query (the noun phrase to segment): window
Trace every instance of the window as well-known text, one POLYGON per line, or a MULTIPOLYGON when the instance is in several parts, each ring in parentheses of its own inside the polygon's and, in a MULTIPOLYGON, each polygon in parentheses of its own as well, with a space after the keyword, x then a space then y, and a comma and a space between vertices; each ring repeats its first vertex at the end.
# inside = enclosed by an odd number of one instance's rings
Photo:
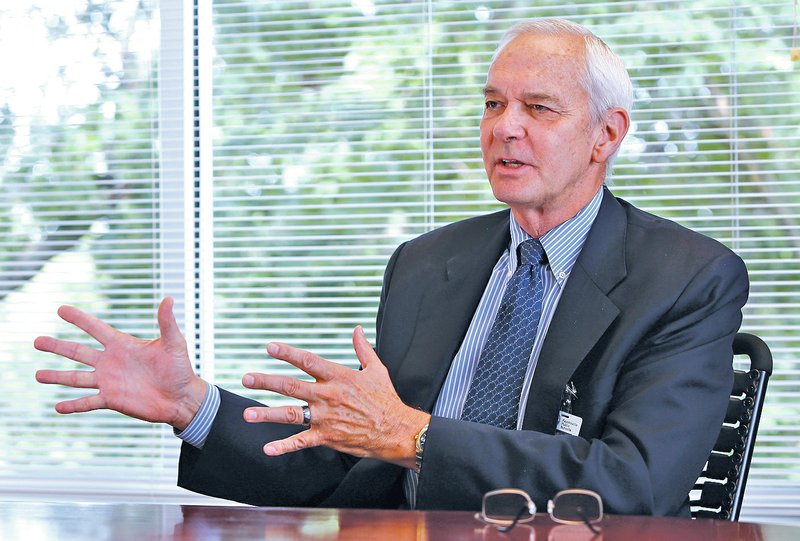
POLYGON ((625 58, 636 87, 634 122, 614 172, 613 191, 620 197, 714 237, 734 248, 747 261, 752 283, 743 329, 761 335, 775 352, 775 366, 742 518, 784 520, 800 515, 800 462, 797 383, 800 319, 797 275, 800 205, 800 70, 790 57, 796 26, 793 0, 699 0, 690 4, 658 0, 591 2, 566 5, 563 1, 259 1, 255 0, 42 2, 0 9, 0 22, 14 31, 0 36, 0 64, 33 66, 30 77, 0 82, 0 197, 3 252, 0 256, 0 359, 6 376, 0 384, 0 489, 5 493, 76 493, 85 498, 189 498, 174 486, 178 444, 169 430, 101 412, 61 418, 52 412, 53 401, 81 393, 34 384, 33 367, 71 365, 31 350, 32 339, 41 333, 85 340, 54 316, 58 304, 74 303, 128 332, 147 337, 155 334, 154 310, 163 294, 175 296, 199 372, 219 385, 243 393, 239 380, 245 370, 287 370, 269 362, 263 348, 271 338, 285 341, 351 364, 350 331, 359 323, 371 333, 384 265, 396 244, 436 226, 498 208, 486 185, 477 140, 482 85, 494 44, 512 21, 533 16, 561 16, 588 25, 625 58))

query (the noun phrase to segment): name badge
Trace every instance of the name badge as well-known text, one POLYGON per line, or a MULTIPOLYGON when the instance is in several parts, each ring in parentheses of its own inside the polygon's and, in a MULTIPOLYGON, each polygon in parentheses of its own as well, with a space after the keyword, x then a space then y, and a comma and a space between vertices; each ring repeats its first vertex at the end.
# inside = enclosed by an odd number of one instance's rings
POLYGON ((578 437, 582 422, 582 418, 576 415, 560 411, 556 429, 556 431, 576 436, 578 437))

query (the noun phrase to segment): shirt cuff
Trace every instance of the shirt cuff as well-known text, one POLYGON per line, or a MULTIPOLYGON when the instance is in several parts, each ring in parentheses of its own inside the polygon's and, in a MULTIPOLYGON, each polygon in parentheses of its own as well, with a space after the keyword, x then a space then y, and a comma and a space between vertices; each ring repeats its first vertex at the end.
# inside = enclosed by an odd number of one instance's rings
POLYGON ((206 394, 202 403, 196 415, 187 427, 182 431, 174 430, 175 435, 187 443, 201 450, 210 432, 211 426, 217 414, 220 404, 220 395, 219 390, 216 386, 206 383, 207 387, 206 394))

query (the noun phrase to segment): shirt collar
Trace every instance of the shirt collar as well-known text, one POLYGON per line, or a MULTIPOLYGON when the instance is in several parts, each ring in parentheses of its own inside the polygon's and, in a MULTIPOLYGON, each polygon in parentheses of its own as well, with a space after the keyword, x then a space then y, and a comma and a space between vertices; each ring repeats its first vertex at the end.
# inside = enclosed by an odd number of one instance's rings
MULTIPOLYGON (((549 266, 554 276, 560 285, 564 283, 576 261, 599 210, 603 194, 602 186, 590 201, 572 218, 550 230, 539 239, 547 256, 549 266)), ((512 272, 517 267, 517 248, 519 244, 533 237, 524 231, 515 219, 512 211, 510 219, 511 242, 509 248, 509 268, 512 272)))

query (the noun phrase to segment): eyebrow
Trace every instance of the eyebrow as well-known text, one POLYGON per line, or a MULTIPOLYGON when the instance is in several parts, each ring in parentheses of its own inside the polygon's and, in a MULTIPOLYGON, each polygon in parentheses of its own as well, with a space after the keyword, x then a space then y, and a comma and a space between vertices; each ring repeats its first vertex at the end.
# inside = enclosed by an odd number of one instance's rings
MULTIPOLYGON (((536 100, 547 101, 552 103, 559 107, 563 106, 561 101, 552 95, 542 92, 529 91, 524 93, 522 97, 526 100, 536 100)), ((486 96, 500 94, 502 93, 494 87, 486 85, 483 90, 483 95, 486 96)))

